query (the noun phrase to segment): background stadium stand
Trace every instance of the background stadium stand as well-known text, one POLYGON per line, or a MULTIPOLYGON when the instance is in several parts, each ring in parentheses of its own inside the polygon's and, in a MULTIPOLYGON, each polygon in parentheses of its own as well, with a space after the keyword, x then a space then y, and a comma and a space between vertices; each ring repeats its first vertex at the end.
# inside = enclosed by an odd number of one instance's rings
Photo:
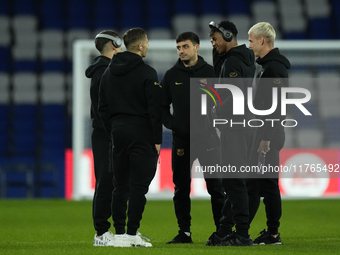
MULTIPOLYGON (((247 31, 252 24, 261 21, 268 21, 276 28, 278 39, 340 39, 340 1, 336 0, 175 0, 116 0, 0 0, 0 165, 1 197, 64 197, 64 148, 71 148, 71 105, 72 43, 77 38, 88 39, 103 29, 114 29, 123 34, 128 28, 139 26, 146 29, 150 39, 171 39, 184 30, 196 31, 203 39, 208 39, 209 29, 207 25, 209 21, 227 19, 233 21, 239 29, 239 39, 247 39, 247 31)), ((286 147, 306 148, 323 147, 339 147, 340 141, 340 125, 340 90, 339 83, 330 85, 328 90, 321 90, 310 83, 305 86, 314 94, 319 96, 309 103, 313 118, 307 118, 297 110, 294 117, 302 124, 295 130, 287 130, 286 147)), ((304 72, 304 77, 323 79, 323 72, 312 72, 308 70, 299 70, 298 75, 304 72)), ((165 131, 163 147, 171 147, 171 134, 165 131)), ((339 70, 335 69, 333 75, 339 78, 339 70)))

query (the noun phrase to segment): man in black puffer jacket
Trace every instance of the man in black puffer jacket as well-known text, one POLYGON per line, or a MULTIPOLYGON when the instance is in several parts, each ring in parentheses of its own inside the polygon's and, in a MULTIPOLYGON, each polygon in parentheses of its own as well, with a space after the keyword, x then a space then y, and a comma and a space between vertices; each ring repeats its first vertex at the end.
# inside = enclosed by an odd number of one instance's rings
MULTIPOLYGON (((166 243, 192 243, 190 228, 191 224, 191 217, 190 213, 191 209, 190 193, 191 189, 191 167, 195 159, 198 158, 201 165, 211 165, 217 162, 219 157, 218 148, 219 141, 215 129, 211 126, 206 125, 205 116, 200 117, 200 94, 199 85, 191 87, 190 82, 190 78, 202 78, 202 82, 207 83, 207 78, 214 77, 213 67, 206 62, 202 57, 198 56, 199 44, 199 39, 197 35, 191 32, 186 32, 177 36, 176 41, 179 58, 175 65, 166 72, 161 82, 162 88, 162 117, 164 126, 172 130, 173 139, 172 150, 172 159, 173 181, 175 185, 175 191, 173 200, 179 229, 179 234, 173 239, 166 243), (197 127, 190 129, 190 119, 198 120, 197 127), (192 92, 198 92, 197 96, 195 100, 191 100, 190 96, 192 92), (205 144, 192 146, 194 142, 201 143, 205 144), (170 103, 173 107, 173 113, 170 112, 170 103), (196 116, 189 116, 192 114, 196 116)), ((221 216, 221 212, 224 200, 224 193, 220 179, 210 178, 205 178, 208 192, 211 196, 211 201, 214 221, 217 228, 221 216)))
POLYGON ((112 160, 111 158, 112 144, 110 134, 106 132, 100 118, 97 110, 98 106, 98 95, 100 82, 102 75, 109 64, 112 56, 121 51, 121 40, 116 32, 109 30, 104 30, 97 35, 95 41, 95 46, 101 55, 94 58, 89 67, 87 68, 85 73, 87 78, 91 78, 90 96, 91 98, 91 115, 93 131, 91 138, 92 149, 94 161, 94 169, 96 181, 92 207, 92 212, 94 227, 97 233, 94 238, 94 246, 113 246, 113 235, 109 230, 111 225, 108 220, 111 216, 111 205, 113 186, 112 160))
MULTIPOLYGON (((288 85, 288 70, 291 65, 287 58, 281 55, 278 48, 274 48, 275 32, 274 28, 268 22, 261 22, 254 25, 249 31, 249 35, 250 47, 258 58, 256 62, 261 66, 258 70, 256 75, 259 79, 255 87, 255 92, 254 107, 258 110, 266 110, 271 108, 272 104, 272 92, 273 88, 278 88, 278 97, 277 108, 272 114, 265 116, 257 116, 258 119, 275 119, 281 121, 275 121, 273 126, 271 122, 264 121, 264 125, 258 129, 254 145, 252 156, 252 165, 257 165, 258 155, 261 154, 265 155, 265 165, 275 166, 279 166, 279 151, 283 148, 285 139, 284 127, 280 123, 286 117, 281 115, 281 88, 288 85)), ((275 178, 258 178, 248 179, 247 183, 249 199, 250 224, 253 219, 258 209, 260 202, 260 197, 264 197, 264 201, 267 219, 267 225, 268 229, 261 232, 259 237, 254 240, 254 244, 281 244, 280 234, 278 232, 282 212, 281 199, 278 180, 278 176, 275 178)))

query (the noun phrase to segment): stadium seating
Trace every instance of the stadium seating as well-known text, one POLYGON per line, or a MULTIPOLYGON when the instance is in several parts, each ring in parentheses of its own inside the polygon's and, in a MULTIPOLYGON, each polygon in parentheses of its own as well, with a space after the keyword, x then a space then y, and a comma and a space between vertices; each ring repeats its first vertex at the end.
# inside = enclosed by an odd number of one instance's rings
MULTIPOLYGON (((192 31, 197 33, 201 39, 208 39, 209 30, 208 23, 213 20, 218 22, 227 18, 235 23, 239 32, 238 39, 247 40, 247 33, 252 24, 261 21, 268 21, 275 27, 278 39, 340 39, 340 0, 197 0, 147 0, 143 2, 136 0, 125 1, 87 0, 2 0, 0 11, 0 158, 0 171, 5 165, 5 179, 9 180, 15 175, 15 171, 23 173, 21 180, 25 187, 21 190, 23 196, 54 196, 63 194, 62 188, 64 165, 64 149, 71 146, 71 137, 72 119, 67 113, 71 103, 72 83, 72 62, 73 42, 77 39, 88 39, 103 29, 113 29, 118 31, 120 36, 129 28, 138 26, 146 29, 149 39, 172 39, 184 31, 192 31), (32 191, 32 184, 41 186, 32 191), (25 173, 29 175, 33 173, 33 177, 26 178, 25 173), (8 173, 12 168, 14 173, 8 173)), ((291 77, 305 77, 291 86, 307 88, 313 95, 306 107, 313 113, 312 117, 306 117, 295 107, 290 107, 289 117, 299 120, 299 128, 287 130, 286 148, 304 147, 311 148, 320 146, 331 147, 340 146, 340 139, 338 135, 340 116, 340 83, 336 80, 340 68, 331 63, 326 66, 322 63, 307 70, 305 66, 296 64, 290 71, 291 77), (331 82, 323 77, 335 77, 331 82)), ((171 132, 165 130, 163 137, 164 141, 162 147, 171 147, 171 132)), ((167 63, 158 65, 158 74, 160 79, 168 67, 167 63)), ((173 58, 173 54, 164 53, 164 57, 173 58)), ((292 62, 302 57, 297 53, 292 62)), ((327 61, 327 55, 318 56, 327 61)), ((2 192, 8 194, 8 190, 2 192)))

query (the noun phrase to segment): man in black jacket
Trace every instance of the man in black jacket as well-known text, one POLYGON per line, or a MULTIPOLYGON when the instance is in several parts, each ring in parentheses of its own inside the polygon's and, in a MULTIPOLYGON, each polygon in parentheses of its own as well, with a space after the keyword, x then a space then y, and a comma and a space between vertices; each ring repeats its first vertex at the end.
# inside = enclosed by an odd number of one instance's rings
MULTIPOLYGON (((190 195, 191 187, 191 168, 193 161, 198 157, 201 165, 212 165, 206 159, 218 161, 218 148, 214 148, 218 142, 218 138, 216 132, 212 126, 209 128, 202 123, 199 123, 200 127, 198 134, 193 138, 198 142, 202 140, 211 141, 210 146, 205 141, 205 145, 209 146, 209 151, 204 148, 205 153, 209 153, 203 157, 198 156, 203 152, 197 150, 197 146, 190 147, 190 135, 195 135, 190 133, 190 115, 194 109, 190 109, 190 78, 196 77, 205 78, 214 76, 213 67, 207 64, 202 57, 198 56, 199 44, 199 37, 195 34, 191 32, 186 32, 177 36, 176 41, 179 58, 174 66, 166 72, 161 82, 162 88, 162 117, 164 126, 172 130, 173 139, 172 150, 172 161, 173 181, 175 185, 175 191, 173 200, 178 224, 180 229, 178 235, 166 244, 179 243, 192 243, 190 228, 191 224, 191 217, 190 213, 191 209, 190 195), (170 103, 173 107, 173 113, 170 112, 170 103)), ((213 216, 216 227, 218 226, 224 199, 224 192, 219 179, 210 178, 206 179, 207 189, 211 197, 213 216)), ((200 97, 198 97, 196 102, 200 101, 200 97)), ((200 90, 195 87, 196 91, 202 91, 200 90)))
MULTIPOLYGON (((249 46, 258 58, 256 61, 261 67, 255 76, 260 78, 256 85, 256 90, 254 102, 255 109, 262 110, 270 109, 272 105, 272 92, 273 88, 278 88, 278 101, 277 108, 271 115, 256 117, 259 119, 276 119, 281 121, 275 121, 273 127, 271 122, 264 122, 265 124, 258 129, 253 150, 252 161, 252 165, 257 165, 257 158, 258 154, 265 154, 265 165, 279 166, 279 151, 283 148, 285 139, 284 127, 280 123, 286 117, 281 115, 281 100, 280 91, 282 86, 287 86, 288 73, 287 69, 291 66, 287 58, 281 55, 278 48, 274 48, 275 32, 274 28, 268 22, 261 22, 254 25, 249 31, 249 46)), ((278 176, 275 178, 249 179, 247 183, 249 199, 249 203, 250 217, 249 222, 251 223, 258 209, 260 202, 260 197, 264 197, 264 201, 266 212, 268 230, 262 231, 259 237, 254 240, 254 244, 281 244, 280 234, 278 232, 282 212, 281 199, 278 181, 278 176)))
MULTIPOLYGON (((255 69, 253 52, 244 45, 238 45, 237 40, 237 28, 232 22, 226 21, 222 21, 219 25, 212 21, 209 25, 211 29, 210 33, 211 41, 213 48, 213 58, 215 74, 219 74, 221 85, 230 82, 243 92, 244 97, 247 98, 247 89, 252 85, 245 78, 253 78, 255 69)), ((248 199, 245 176, 237 176, 237 178, 231 178, 231 174, 225 173, 222 179, 222 184, 225 190, 226 196, 226 201, 223 210, 223 217, 218 231, 209 238, 207 245, 228 246, 250 246, 254 244, 248 233, 249 225, 249 218, 248 199), (235 224, 236 232, 231 230, 235 224)), ((250 166, 251 150, 255 134, 255 130, 245 125, 239 124, 232 125, 231 123, 247 123, 247 121, 253 117, 247 106, 243 115, 233 115, 233 97, 230 91, 225 89, 217 89, 222 101, 222 105, 213 110, 215 117, 230 120, 230 125, 219 125, 218 127, 221 131, 221 166, 231 166, 238 170, 242 167, 250 166)))
POLYGON ((94 226, 97 233, 94 237, 94 246, 113 246, 113 234, 109 230, 111 226, 110 222, 108 220, 111 216, 111 205, 113 186, 113 175, 111 167, 111 158, 112 145, 110 135, 105 130, 102 124, 97 110, 98 106, 98 95, 100 82, 102 75, 109 64, 112 58, 116 53, 121 52, 121 39, 119 38, 117 33, 111 30, 103 30, 95 37, 95 46, 101 55, 94 58, 89 67, 87 68, 85 73, 87 78, 91 78, 90 96, 91 98, 91 115, 93 131, 91 137, 92 149, 94 161, 94 170, 96 182, 92 206, 92 214, 94 226))
POLYGON ((115 187, 112 197, 112 216, 116 233, 114 241, 114 247, 131 247, 135 246, 152 247, 152 244, 142 239, 137 233, 146 202, 145 195, 155 174, 162 136, 161 107, 161 88, 159 84, 156 71, 148 65, 144 63, 142 58, 146 56, 149 45, 147 36, 144 30, 140 28, 132 28, 125 33, 123 39, 127 51, 114 56, 102 77, 99 95, 99 106, 98 111, 106 129, 112 136, 114 145, 113 156, 114 166, 113 170, 115 187), (125 229, 127 224, 127 232, 125 229), (127 216, 128 220, 126 225, 127 216))

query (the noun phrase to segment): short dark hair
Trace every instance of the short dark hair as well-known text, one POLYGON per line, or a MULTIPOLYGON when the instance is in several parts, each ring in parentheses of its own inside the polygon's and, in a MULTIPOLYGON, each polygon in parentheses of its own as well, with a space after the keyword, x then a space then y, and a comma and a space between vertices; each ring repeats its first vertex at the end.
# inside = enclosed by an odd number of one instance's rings
POLYGON ((144 39, 145 35, 146 37, 146 32, 144 29, 140 28, 132 28, 125 32, 125 33, 123 37, 124 43, 126 48, 129 49, 131 45, 132 44, 140 40, 144 39))
MULTIPOLYGON (((110 39, 104 38, 96 38, 95 41, 95 45, 96 49, 101 53, 104 48, 104 47, 107 43, 111 41, 110 39)), ((104 30, 99 33, 100 34, 107 34, 118 38, 119 36, 117 35, 119 34, 112 30, 104 30)))
MULTIPOLYGON (((234 23, 229 21, 222 21, 219 23, 219 27, 223 27, 226 30, 230 31, 233 35, 233 37, 237 37, 238 31, 234 23)), ((210 37, 216 32, 218 32, 222 34, 222 32, 218 29, 214 27, 212 27, 210 33, 210 37)))
POLYGON ((183 41, 190 40, 194 45, 199 44, 200 44, 200 40, 197 34, 196 34, 192 32, 186 32, 179 34, 176 39, 176 43, 182 42, 183 41))

